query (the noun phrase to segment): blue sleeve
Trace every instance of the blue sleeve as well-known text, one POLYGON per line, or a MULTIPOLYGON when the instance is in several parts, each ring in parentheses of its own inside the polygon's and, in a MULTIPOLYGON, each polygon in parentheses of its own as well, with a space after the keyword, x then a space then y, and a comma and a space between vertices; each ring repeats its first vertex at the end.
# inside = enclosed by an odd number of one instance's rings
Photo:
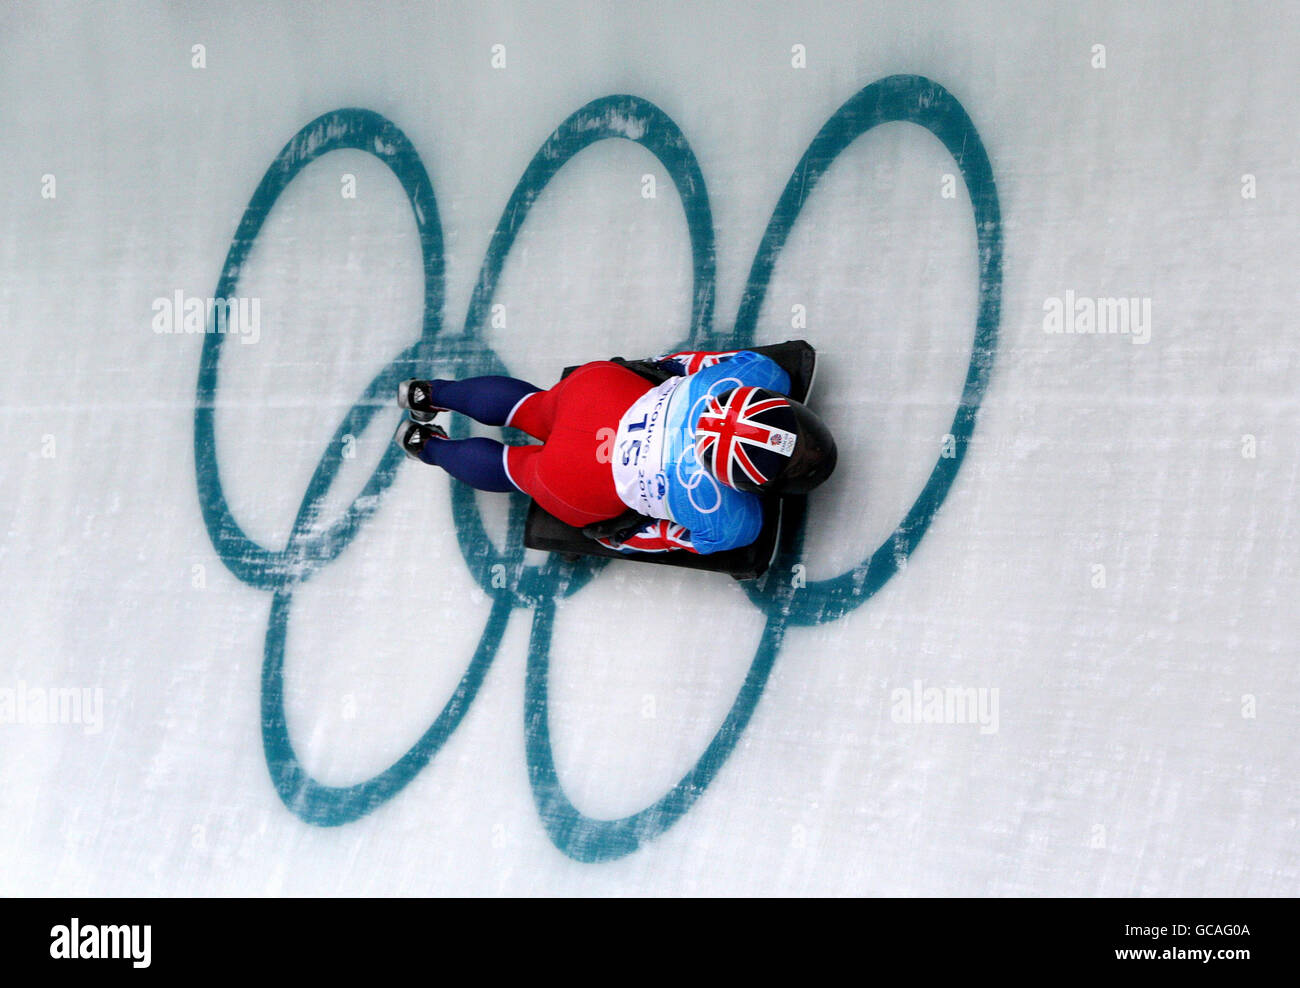
POLYGON ((787 395, 790 385, 789 375, 769 358, 748 350, 726 352, 702 352, 686 351, 657 358, 653 362, 663 370, 671 374, 682 376, 700 377, 709 382, 726 377, 737 377, 742 384, 767 388, 787 395))
POLYGON ((691 541, 698 553, 705 555, 748 545, 756 540, 762 532, 763 518, 762 504, 758 496, 747 492, 733 491, 727 499, 723 509, 711 514, 701 516, 696 528, 690 530, 691 541))
POLYGON ((764 388, 788 395, 791 384, 789 376, 776 362, 765 356, 749 351, 741 351, 729 360, 699 372, 700 378, 709 377, 716 379, 736 378, 744 385, 764 388))

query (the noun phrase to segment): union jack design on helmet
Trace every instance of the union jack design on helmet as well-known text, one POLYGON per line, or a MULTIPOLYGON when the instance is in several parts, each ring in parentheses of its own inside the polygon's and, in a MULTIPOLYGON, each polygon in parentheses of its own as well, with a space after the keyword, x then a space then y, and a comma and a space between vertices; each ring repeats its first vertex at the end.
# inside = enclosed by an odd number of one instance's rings
POLYGON ((695 425, 695 446, 698 459, 721 482, 734 489, 750 490, 766 488, 779 478, 794 453, 798 437, 798 424, 790 399, 765 389, 747 386, 734 389, 711 398, 695 425))

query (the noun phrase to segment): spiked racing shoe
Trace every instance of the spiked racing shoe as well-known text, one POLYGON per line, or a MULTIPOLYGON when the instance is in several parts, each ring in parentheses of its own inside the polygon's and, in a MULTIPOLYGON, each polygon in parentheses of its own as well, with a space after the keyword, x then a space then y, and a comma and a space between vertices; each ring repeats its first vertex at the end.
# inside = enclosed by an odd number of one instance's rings
POLYGON ((421 424, 432 422, 438 412, 447 410, 431 403, 432 390, 431 381, 418 379, 408 379, 398 384, 398 405, 409 411, 411 420, 421 424))
POLYGON ((427 442, 432 439, 447 439, 448 435, 442 427, 435 424, 412 421, 401 422, 394 436, 394 442, 399 445, 408 456, 414 459, 420 459, 419 454, 427 442))

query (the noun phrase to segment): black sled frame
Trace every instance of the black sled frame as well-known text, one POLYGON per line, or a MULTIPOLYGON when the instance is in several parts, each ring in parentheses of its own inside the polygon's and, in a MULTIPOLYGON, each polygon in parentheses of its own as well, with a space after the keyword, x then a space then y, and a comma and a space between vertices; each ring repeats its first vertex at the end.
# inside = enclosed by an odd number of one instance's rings
MULTIPOLYGON (((708 555, 679 551, 656 553, 622 553, 601 545, 578 528, 567 525, 544 510, 535 501, 531 503, 525 526, 524 540, 526 547, 576 557, 586 555, 725 573, 738 580, 757 579, 767 570, 779 546, 783 519, 799 512, 805 499, 769 496, 764 499, 764 523, 759 537, 748 546, 708 555)), ((769 357, 787 372, 791 380, 790 397, 802 402, 807 400, 814 379, 816 355, 814 348, 805 341, 798 340, 778 344, 746 348, 769 357)), ((648 362, 615 360, 657 384, 667 376, 648 362)), ((610 531, 626 527, 640 517, 631 512, 610 523, 610 531)), ((565 377, 576 368, 564 370, 565 377)))

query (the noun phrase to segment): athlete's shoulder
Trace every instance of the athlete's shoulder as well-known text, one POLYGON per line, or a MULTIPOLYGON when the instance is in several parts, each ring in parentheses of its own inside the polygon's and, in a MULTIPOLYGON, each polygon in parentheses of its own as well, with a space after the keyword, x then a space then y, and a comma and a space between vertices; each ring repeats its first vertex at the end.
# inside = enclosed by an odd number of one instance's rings
POLYGON ((755 494, 723 488, 721 492, 721 510, 698 517, 696 528, 691 529, 691 537, 696 550, 703 554, 726 551, 748 545, 755 541, 761 533, 763 524, 763 512, 760 498, 755 494))
POLYGON ((734 386, 754 386, 787 393, 791 384, 789 376, 777 363, 767 356, 748 350, 741 350, 725 361, 715 364, 692 375, 700 385, 708 387, 712 390, 714 385, 734 382, 734 386))

